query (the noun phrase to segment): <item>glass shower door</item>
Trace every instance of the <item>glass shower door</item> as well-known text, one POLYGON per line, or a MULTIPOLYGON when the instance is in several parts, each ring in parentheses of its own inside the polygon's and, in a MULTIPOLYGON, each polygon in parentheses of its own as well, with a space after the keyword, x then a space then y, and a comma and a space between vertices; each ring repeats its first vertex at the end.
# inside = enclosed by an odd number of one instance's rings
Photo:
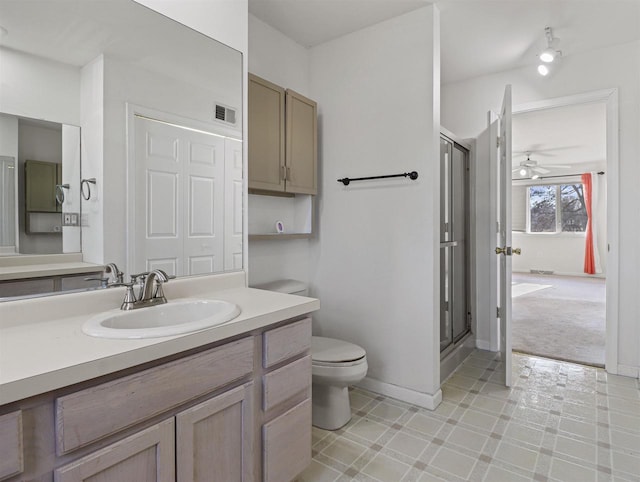
POLYGON ((469 330, 468 293, 469 289, 467 268, 468 260, 468 151, 446 138, 442 137, 440 146, 441 158, 441 200, 440 261, 441 265, 440 274, 441 301, 440 342, 442 352, 466 335, 469 330))

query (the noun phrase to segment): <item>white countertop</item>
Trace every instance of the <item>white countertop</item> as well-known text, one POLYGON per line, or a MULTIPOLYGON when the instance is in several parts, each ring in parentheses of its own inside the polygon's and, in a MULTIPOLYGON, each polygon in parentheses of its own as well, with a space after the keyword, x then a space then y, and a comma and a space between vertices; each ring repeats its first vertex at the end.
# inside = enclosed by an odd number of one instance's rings
POLYGON ((58 263, 5 267, 0 267, 0 281, 17 280, 54 276, 69 275, 86 273, 99 272, 103 270, 103 266, 90 263, 80 262, 73 262, 69 263, 58 263))
POLYGON ((0 281, 15 280, 19 280, 31 278, 79 274, 103 271, 104 266, 98 264, 83 262, 82 257, 82 253, 70 253, 68 254, 32 255, 24 255, 6 256, 0 257, 0 281))
POLYGON ((120 288, 0 303, 0 405, 26 398, 218 341, 319 309, 319 301, 315 299, 248 288, 244 287, 245 273, 230 274, 173 280, 164 287, 168 300, 180 298, 217 299, 237 303, 242 313, 233 320, 222 325, 185 335, 139 340, 118 340, 89 337, 81 331, 82 324, 95 313, 119 307, 124 291, 120 288))

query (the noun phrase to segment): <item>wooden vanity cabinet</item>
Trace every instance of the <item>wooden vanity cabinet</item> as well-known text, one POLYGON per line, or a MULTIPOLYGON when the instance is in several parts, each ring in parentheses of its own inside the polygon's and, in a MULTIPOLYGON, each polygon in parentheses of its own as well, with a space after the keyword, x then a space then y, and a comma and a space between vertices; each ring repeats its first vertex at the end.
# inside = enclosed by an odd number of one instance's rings
MULTIPOLYGON (((19 451, 0 479, 10 481, 37 480, 63 482, 99 481, 104 482, 140 481, 151 482, 249 481, 284 482, 294 479, 311 461, 311 318, 288 320, 247 333, 237 338, 193 350, 183 356, 175 355, 169 360, 151 362, 143 366, 11 404, 0 408, 0 435, 5 420, 8 433, 15 434, 20 421, 20 435, 24 434, 24 458, 21 438, 12 437, 12 448, 19 451), (19 470, 24 459, 22 475, 13 475, 19 470)), ((3 447, 2 455, 11 453, 3 447)))
POLYGON ((249 188, 253 190, 298 194, 317 194, 317 103, 291 90, 287 90, 255 75, 249 73, 248 104, 248 165, 249 188))
POLYGON ((252 382, 226 392, 179 413, 175 416, 55 470, 55 482, 80 482, 88 480, 117 481, 179 482, 244 481, 253 480, 251 405, 252 382))

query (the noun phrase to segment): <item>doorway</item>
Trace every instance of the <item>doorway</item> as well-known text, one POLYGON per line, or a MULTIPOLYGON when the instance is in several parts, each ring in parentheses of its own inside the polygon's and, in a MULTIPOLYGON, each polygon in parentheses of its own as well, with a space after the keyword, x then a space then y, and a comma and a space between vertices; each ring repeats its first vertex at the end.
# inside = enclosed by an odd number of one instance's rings
POLYGON ((609 90, 522 105, 514 107, 512 205, 513 245, 522 248, 522 257, 513 260, 513 317, 512 326, 514 350, 598 366, 606 366, 609 371, 615 370, 617 327, 616 299, 617 295, 617 209, 615 197, 608 197, 606 192, 616 192, 617 180, 617 91, 609 90), (588 227, 592 231, 595 260, 587 275, 584 262, 588 227), (587 174, 591 185, 587 194, 583 174, 587 174), (591 211, 587 217, 585 204, 590 204, 591 211))

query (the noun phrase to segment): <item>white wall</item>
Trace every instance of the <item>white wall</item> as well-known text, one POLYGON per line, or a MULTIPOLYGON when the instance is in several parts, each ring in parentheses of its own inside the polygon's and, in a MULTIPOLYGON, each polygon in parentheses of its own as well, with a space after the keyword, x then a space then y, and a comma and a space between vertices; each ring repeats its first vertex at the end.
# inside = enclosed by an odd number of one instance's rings
MULTIPOLYGON (((270 26, 249 14, 249 43, 248 62, 249 72, 264 78, 285 88, 290 88, 306 96, 311 97, 309 90, 309 51, 270 26)), ((309 262, 310 254, 308 239, 253 240, 249 242, 249 284, 252 285, 274 280, 292 278, 309 284, 309 262)), ((260 215, 254 210, 248 210, 248 217, 260 215)))
MULTIPOLYGON (((65 196, 62 208, 63 213, 72 213, 79 214, 81 211, 81 195, 80 191, 81 167, 81 135, 80 128, 76 126, 62 125, 62 159, 63 167, 61 184, 69 184, 70 189, 65 190, 65 196)), ((63 240, 62 253, 77 253, 81 252, 81 228, 79 224, 78 226, 62 226, 63 240)))
POLYGON ((5 156, 13 158, 13 193, 8 189, 0 195, 0 207, 2 207, 0 214, 7 212, 1 221, 0 246, 5 246, 5 249, 0 248, 0 253, 10 253, 18 252, 17 234, 18 230, 17 207, 18 177, 17 167, 18 159, 18 120, 15 116, 2 114, 0 112, 0 156, 5 156), (8 200, 7 193, 10 197, 8 200))
POLYGON ((619 196, 620 212, 619 252, 620 260, 619 287, 619 329, 618 366, 629 367, 637 373, 640 366, 640 326, 637 315, 640 311, 640 299, 637 295, 637 274, 640 270, 640 257, 637 252, 637 240, 640 235, 640 212, 637 208, 638 200, 636 184, 640 174, 640 109, 640 42, 634 42, 586 53, 566 56, 553 75, 545 79, 535 73, 535 66, 499 73, 465 81, 444 85, 442 89, 442 124, 462 137, 474 137, 485 127, 486 113, 489 109, 498 110, 505 84, 513 84, 514 105, 534 101, 617 87, 619 91, 619 118, 620 146, 619 193, 610 193, 611 196, 619 196))
MULTIPOLYGON (((82 216, 82 248, 84 262, 104 263, 104 245, 105 241, 103 215, 103 199, 105 194, 103 181, 104 137, 104 59, 102 55, 83 67, 81 73, 81 143, 82 177, 86 179, 95 178, 97 183, 91 187, 91 198, 87 201, 83 200, 81 204, 82 216)), ((121 188, 111 193, 114 197, 124 194, 124 182, 121 188)))
POLYGON ((253 15, 249 13, 249 72, 264 78, 285 88, 290 88, 306 96, 309 96, 309 50, 295 42, 253 15))
POLYGON ((0 112, 50 121, 75 125, 80 125, 80 99, 78 94, 80 89, 80 69, 72 66, 8 49, 0 48, 0 64, 2 68, 2 88, 0 88, 0 112))
POLYGON ((321 298, 322 308, 314 316, 314 329, 317 334, 336 337, 359 344, 367 351, 369 371, 365 386, 427 406, 436 406, 439 400, 439 192, 439 13, 436 7, 429 6, 375 25, 311 49, 310 94, 319 104, 319 135, 321 195, 319 199, 317 239, 312 240, 311 295, 321 298), (417 170, 420 176, 416 182, 405 179, 356 183, 346 188, 335 180, 341 177, 352 177, 403 172, 417 170))

